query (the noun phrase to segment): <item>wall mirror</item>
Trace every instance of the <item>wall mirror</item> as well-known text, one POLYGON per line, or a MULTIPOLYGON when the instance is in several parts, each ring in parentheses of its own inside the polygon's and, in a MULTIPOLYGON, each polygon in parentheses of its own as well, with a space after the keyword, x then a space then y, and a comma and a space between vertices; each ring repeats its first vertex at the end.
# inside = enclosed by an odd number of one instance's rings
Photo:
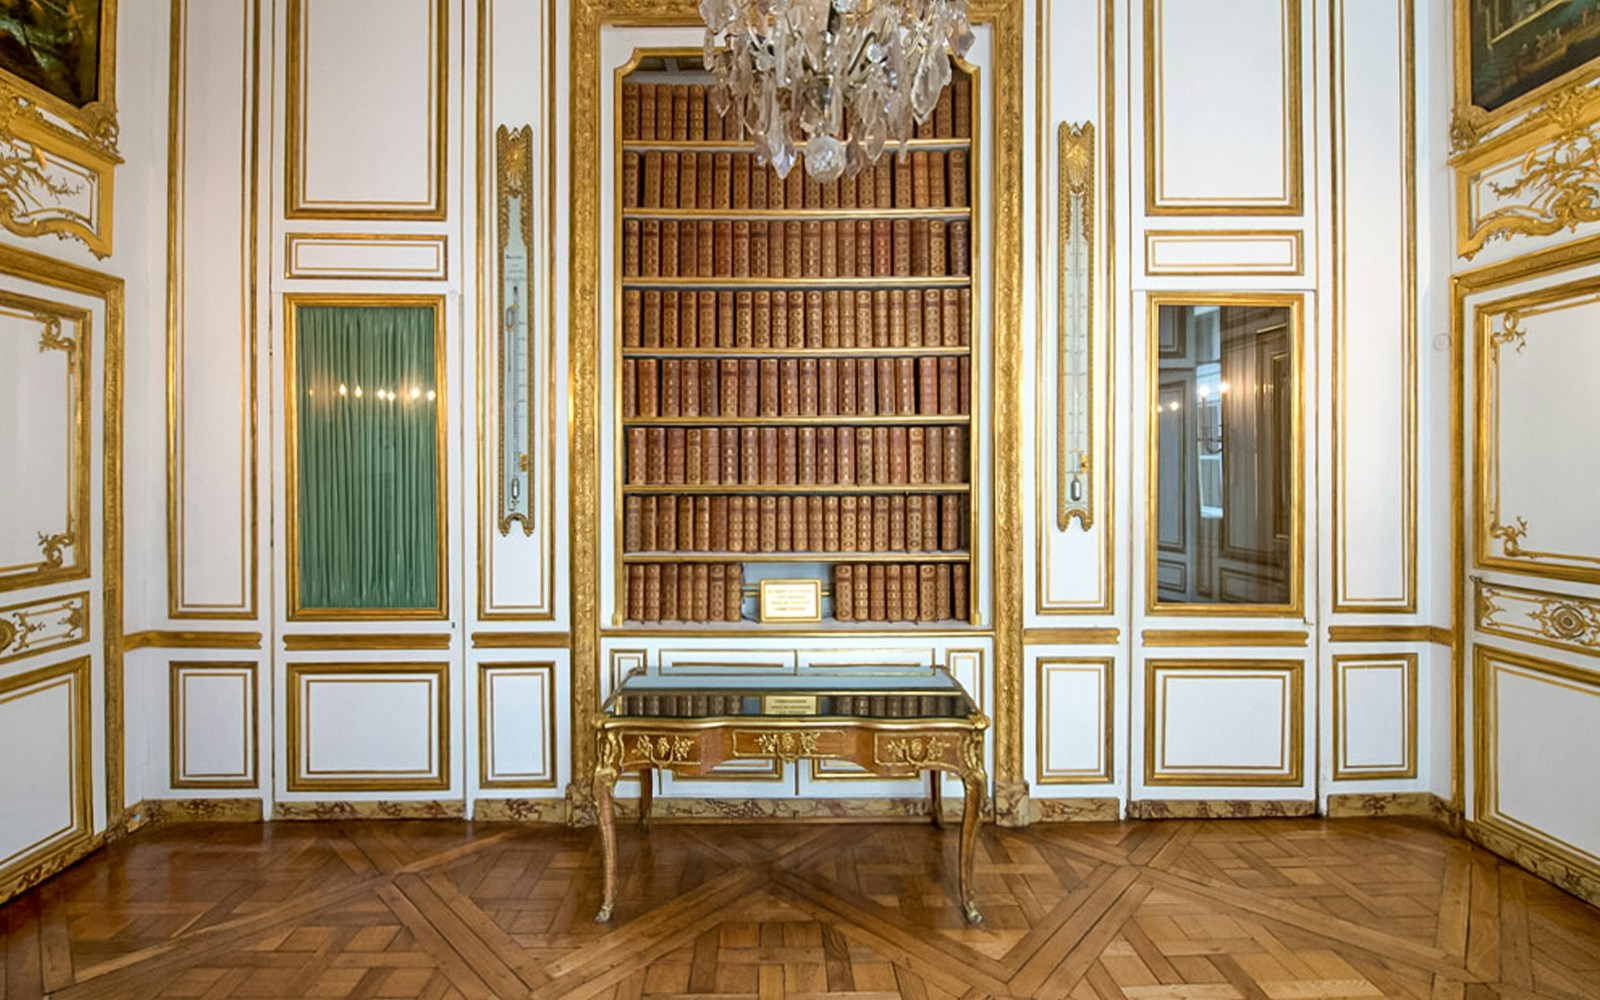
POLYGON ((1302 588, 1301 540, 1300 355, 1301 301, 1295 296, 1264 296, 1252 298, 1191 296, 1152 301, 1150 320, 1150 376, 1148 609, 1168 613, 1299 614, 1302 588))

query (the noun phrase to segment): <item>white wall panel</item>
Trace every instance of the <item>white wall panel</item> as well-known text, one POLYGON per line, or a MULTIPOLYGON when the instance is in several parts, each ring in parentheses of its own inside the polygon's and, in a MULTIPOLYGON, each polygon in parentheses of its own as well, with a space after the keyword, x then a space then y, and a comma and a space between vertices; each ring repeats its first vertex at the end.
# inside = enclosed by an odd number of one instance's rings
POLYGON ((554 787, 557 776, 557 717, 555 665, 554 661, 518 663, 482 663, 478 664, 480 756, 479 785, 485 788, 529 788, 554 787))
POLYGON ((451 771, 447 671, 446 664, 290 664, 288 668, 288 750, 290 766, 286 788, 290 791, 342 790, 407 791, 449 788, 451 771))
POLYGON ((320 278, 446 280, 448 241, 444 235, 416 234, 379 235, 361 234, 318 234, 288 233, 286 239, 286 277, 290 279, 316 279, 320 278))
POLYGON ((1146 734, 1144 783, 1148 785, 1212 786, 1243 785, 1299 786, 1303 770, 1303 664, 1289 661, 1190 661, 1147 661, 1145 678, 1146 734))
MULTIPOLYGON (((44 303, 13 296, 0 296, 0 442, 8 442, 5 474, 0 482, 0 589, 10 589, 58 577, 61 565, 82 567, 87 561, 73 538, 91 527, 84 522, 88 486, 78 471, 89 463, 85 447, 88 416, 83 410, 80 356, 64 344, 84 337, 79 324, 66 322, 44 303)), ((86 356, 90 346, 86 338, 82 344, 86 356)))
POLYGON ((170 669, 171 783, 174 788, 256 788, 257 733, 256 667, 255 663, 219 663, 173 662, 170 669))
POLYGON ((1114 660, 1109 657, 1036 655, 1033 664, 1036 714, 1034 747, 1035 766, 1030 780, 1041 786, 1111 782, 1113 778, 1114 660))
POLYGON ((1150 276, 1189 277, 1213 275, 1298 276, 1304 272, 1302 236, 1299 230, 1251 231, 1150 230, 1145 233, 1145 273, 1150 276))
POLYGON ((1335 655, 1332 664, 1334 686, 1332 712, 1334 758, 1333 779, 1410 778, 1416 775, 1417 654, 1335 655))
POLYGON ((89 689, 89 660, 83 659, 0 681, 0 760, 13 763, 0 769, 0 883, 32 859, 90 834, 89 689), (26 766, 13 766, 26 760, 26 766))

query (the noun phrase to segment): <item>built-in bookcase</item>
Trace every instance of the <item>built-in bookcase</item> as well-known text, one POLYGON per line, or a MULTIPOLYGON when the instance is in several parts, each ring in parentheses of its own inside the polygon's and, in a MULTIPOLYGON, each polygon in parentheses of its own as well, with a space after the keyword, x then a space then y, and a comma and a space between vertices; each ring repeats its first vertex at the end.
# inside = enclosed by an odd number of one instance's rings
POLYGON ((706 100, 709 76, 688 60, 647 58, 621 78, 616 172, 615 462, 617 617, 623 622, 667 625, 754 621, 758 583, 775 579, 819 581, 825 620, 885 627, 976 622, 976 459, 973 408, 979 354, 975 350, 974 80, 961 70, 905 151, 839 180, 819 184, 798 163, 785 178, 755 162, 754 146, 706 100))

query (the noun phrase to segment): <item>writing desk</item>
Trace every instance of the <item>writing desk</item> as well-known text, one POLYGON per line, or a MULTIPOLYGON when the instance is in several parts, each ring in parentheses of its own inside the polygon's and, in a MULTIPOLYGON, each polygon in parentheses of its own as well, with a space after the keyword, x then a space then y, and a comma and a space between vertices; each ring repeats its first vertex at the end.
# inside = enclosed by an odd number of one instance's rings
POLYGON ((595 921, 606 922, 613 912, 617 881, 617 842, 613 814, 614 785, 622 774, 634 771, 641 776, 640 824, 647 828, 651 807, 653 769, 665 769, 682 778, 704 775, 725 761, 764 759, 790 764, 811 759, 849 762, 885 779, 932 773, 930 810, 934 823, 942 826, 940 775, 946 771, 962 778, 965 808, 960 831, 959 892, 965 918, 975 924, 982 919, 972 895, 973 848, 986 791, 984 736, 989 721, 950 673, 937 667, 928 674, 730 676, 675 676, 637 670, 627 676, 592 719, 598 746, 593 783, 604 856, 603 900, 595 921))

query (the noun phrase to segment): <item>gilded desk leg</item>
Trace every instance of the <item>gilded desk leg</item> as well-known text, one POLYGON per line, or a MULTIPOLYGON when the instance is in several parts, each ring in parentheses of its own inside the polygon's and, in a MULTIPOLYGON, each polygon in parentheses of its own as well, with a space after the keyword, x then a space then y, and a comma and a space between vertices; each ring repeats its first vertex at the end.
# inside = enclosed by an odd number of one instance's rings
POLYGON ((648 830, 652 811, 654 776, 654 769, 649 767, 640 769, 639 826, 643 829, 648 830))
POLYGON ((983 743, 981 734, 974 734, 966 741, 964 766, 962 772, 965 799, 960 841, 960 863, 959 886, 964 916, 969 923, 980 924, 983 918, 977 907, 973 893, 974 852, 987 782, 986 774, 983 765, 983 743))
POLYGON ((601 731, 598 735, 599 748, 598 761, 593 780, 594 797, 601 837, 603 861, 603 885, 601 906, 595 918, 596 923, 608 923, 614 908, 617 880, 617 844, 613 813, 613 794, 618 775, 617 767, 621 757, 620 739, 615 734, 601 731))
POLYGON ((940 830, 945 828, 942 805, 942 782, 943 772, 936 769, 930 769, 927 773, 931 783, 930 788, 929 806, 933 825, 940 830))

